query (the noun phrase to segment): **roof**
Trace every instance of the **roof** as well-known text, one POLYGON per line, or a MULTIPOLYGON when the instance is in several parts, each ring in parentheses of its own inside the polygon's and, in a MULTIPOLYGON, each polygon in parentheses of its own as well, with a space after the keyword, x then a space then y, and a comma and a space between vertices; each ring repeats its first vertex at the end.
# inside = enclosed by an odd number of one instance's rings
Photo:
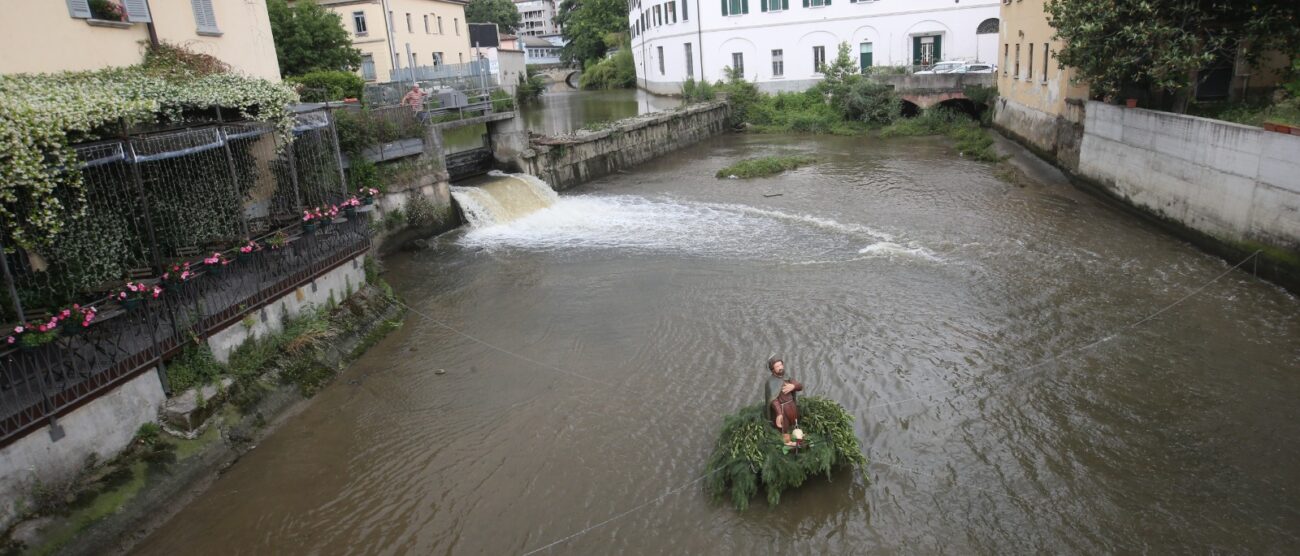
POLYGON ((544 39, 534 36, 522 36, 518 39, 525 47, 548 48, 556 48, 556 45, 544 39))

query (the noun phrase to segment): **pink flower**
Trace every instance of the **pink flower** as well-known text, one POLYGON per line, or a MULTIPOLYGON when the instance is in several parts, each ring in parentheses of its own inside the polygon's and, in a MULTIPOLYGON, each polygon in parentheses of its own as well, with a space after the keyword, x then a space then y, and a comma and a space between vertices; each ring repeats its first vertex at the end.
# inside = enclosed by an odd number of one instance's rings
POLYGON ((15 343, 15 339, 13 336, 9 336, 7 339, 7 343, 10 344, 11 344, 15 343))
POLYGON ((14 329, 15 333, 17 333, 21 334, 24 330, 25 329, 21 326, 16 326, 14 329))

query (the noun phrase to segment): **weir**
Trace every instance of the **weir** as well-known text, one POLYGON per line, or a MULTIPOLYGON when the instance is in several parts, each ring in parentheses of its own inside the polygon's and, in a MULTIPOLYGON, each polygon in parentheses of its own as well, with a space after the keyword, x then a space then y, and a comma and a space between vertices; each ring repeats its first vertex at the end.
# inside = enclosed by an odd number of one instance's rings
POLYGON ((534 176, 523 174, 510 174, 494 171, 489 173, 490 181, 474 186, 452 186, 451 194, 465 221, 474 228, 506 223, 553 205, 558 201, 558 195, 549 185, 534 176))

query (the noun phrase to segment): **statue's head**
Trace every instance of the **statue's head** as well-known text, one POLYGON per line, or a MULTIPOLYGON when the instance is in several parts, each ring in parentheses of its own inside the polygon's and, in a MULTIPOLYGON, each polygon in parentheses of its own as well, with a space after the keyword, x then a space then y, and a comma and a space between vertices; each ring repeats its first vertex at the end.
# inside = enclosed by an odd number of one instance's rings
POLYGON ((774 376, 781 377, 784 375, 785 367, 784 363, 781 357, 774 355, 768 361, 768 366, 769 370, 774 376))

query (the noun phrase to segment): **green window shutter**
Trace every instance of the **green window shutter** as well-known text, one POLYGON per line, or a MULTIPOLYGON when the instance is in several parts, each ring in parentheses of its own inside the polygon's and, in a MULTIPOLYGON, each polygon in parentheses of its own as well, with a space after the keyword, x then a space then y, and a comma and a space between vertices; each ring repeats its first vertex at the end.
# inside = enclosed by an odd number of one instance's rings
POLYGON ((763 13, 768 11, 768 0, 760 0, 760 9, 763 13))
POLYGON ((728 10, 728 1, 730 0, 721 0, 722 2, 722 15, 725 16, 729 15, 728 10))
POLYGON ((922 61, 922 54, 921 37, 915 36, 913 39, 913 65, 920 65, 922 61))
POLYGON ((781 0, 782 8, 782 10, 789 10, 789 0, 781 0))
POLYGON ((803 0, 803 2, 802 4, 804 8, 808 8, 810 6, 809 1, 810 0, 803 0))
POLYGON ((83 19, 88 19, 92 17, 92 15, 88 4, 88 0, 67 0, 67 3, 71 17, 83 19))
POLYGON ((934 40, 934 58, 936 63, 944 60, 941 47, 942 43, 942 36, 935 35, 934 40))
POLYGON ((748 12, 748 0, 742 0, 741 5, 741 13, 743 14, 747 14, 748 12))
POLYGON ((832 0, 824 0, 823 6, 830 6, 832 2, 830 1, 832 0))

